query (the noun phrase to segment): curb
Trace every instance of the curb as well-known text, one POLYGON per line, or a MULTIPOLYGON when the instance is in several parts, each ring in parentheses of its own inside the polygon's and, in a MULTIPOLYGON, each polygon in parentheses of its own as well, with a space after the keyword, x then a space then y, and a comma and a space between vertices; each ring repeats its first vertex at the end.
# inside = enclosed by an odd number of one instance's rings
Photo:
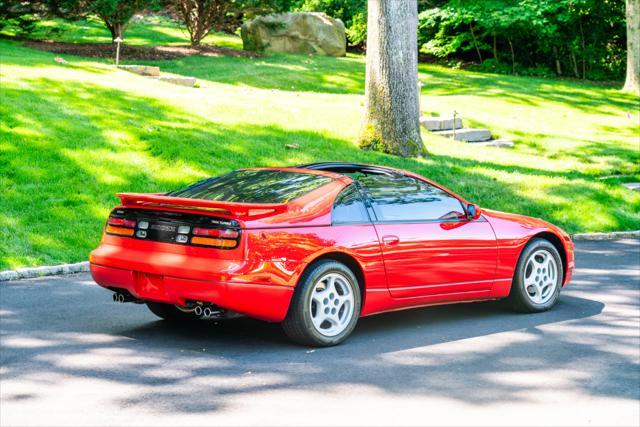
POLYGON ((640 238, 640 230, 633 231, 618 231, 614 232, 594 233, 582 233, 571 235, 572 240, 576 241, 599 240, 612 240, 617 239, 636 238, 640 238))
POLYGON ((70 274, 89 271, 89 263, 87 261, 75 263, 52 266, 31 267, 12 270, 0 271, 0 282, 49 276, 70 274))
MULTIPOLYGON (((0 271, 0 282, 42 277, 47 276, 53 276, 85 272, 89 272, 89 262, 86 261, 77 263, 56 265, 57 266, 47 266, 24 268, 13 270, 0 271)), ((584 241, 607 240, 630 238, 640 238, 640 230, 634 231, 627 231, 596 233, 583 233, 571 235, 572 241, 584 241)))

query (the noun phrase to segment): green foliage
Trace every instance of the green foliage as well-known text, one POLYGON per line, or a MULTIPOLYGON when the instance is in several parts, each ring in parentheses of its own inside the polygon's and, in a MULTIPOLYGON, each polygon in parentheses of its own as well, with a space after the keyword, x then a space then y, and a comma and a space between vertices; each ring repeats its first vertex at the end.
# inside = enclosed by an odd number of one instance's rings
POLYGON ((509 71, 527 75, 547 75, 554 73, 580 78, 599 79, 618 79, 624 72, 625 44, 624 0, 450 0, 444 5, 423 11, 419 17, 419 46, 422 53, 442 58, 455 57, 481 62, 490 57, 494 61, 479 68, 503 72, 509 71), (505 67, 502 62, 508 63, 510 67, 505 67))
POLYGON ((86 0, 85 10, 90 13, 95 13, 102 19, 111 33, 113 39, 119 37, 123 37, 124 31, 131 18, 135 13, 152 4, 152 0, 86 0))
POLYGON ((349 43, 353 46, 363 47, 366 40, 366 17, 367 5, 366 0, 304 0, 298 9, 302 11, 312 11, 323 12, 334 18, 341 19, 345 25, 349 43))

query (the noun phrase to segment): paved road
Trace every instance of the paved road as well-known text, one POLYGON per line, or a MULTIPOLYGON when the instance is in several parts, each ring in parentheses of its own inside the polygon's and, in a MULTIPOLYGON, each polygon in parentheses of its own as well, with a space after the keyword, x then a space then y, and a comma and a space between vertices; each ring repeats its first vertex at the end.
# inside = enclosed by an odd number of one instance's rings
POLYGON ((279 327, 243 318, 222 324, 204 323, 184 330, 160 322, 142 306, 111 303, 111 294, 94 285, 87 274, 0 285, 0 425, 245 425, 252 424, 375 425, 416 424, 639 425, 640 414, 640 240, 621 240, 613 242, 585 242, 577 244, 577 272, 571 285, 564 290, 559 304, 550 312, 534 315, 514 315, 495 302, 439 307, 387 314, 363 319, 349 341, 340 347, 314 350, 289 344, 279 327))

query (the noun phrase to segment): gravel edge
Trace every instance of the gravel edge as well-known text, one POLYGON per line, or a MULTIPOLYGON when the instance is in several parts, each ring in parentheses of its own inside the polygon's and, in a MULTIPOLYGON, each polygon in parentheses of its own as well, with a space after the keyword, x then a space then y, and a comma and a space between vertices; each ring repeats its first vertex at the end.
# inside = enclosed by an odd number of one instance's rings
MULTIPOLYGON (((70 274, 89 271, 89 263, 85 261, 71 264, 64 264, 53 266, 48 266, 21 268, 21 269, 0 271, 0 282, 10 281, 35 278, 47 276, 52 276, 70 274)), ((640 230, 634 231, 624 231, 597 233, 583 233, 571 235, 573 241, 609 240, 631 238, 640 238, 640 230)))

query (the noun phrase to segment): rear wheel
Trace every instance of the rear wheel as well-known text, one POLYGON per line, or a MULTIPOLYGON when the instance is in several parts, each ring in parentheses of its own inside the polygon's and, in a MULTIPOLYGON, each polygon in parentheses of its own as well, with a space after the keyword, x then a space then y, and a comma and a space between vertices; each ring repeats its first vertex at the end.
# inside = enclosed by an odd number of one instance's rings
POLYGON ((509 297, 509 301, 514 309, 521 312, 541 312, 550 309, 558 300, 563 278, 563 266, 561 258, 555 246, 545 239, 535 238, 528 243, 520 257, 516 269, 509 297))
POLYGON ((294 341, 303 345, 318 346, 329 346, 336 345, 344 341, 351 333, 355 327, 360 313, 361 299, 360 289, 356 277, 350 269, 340 262, 329 260, 323 260, 311 265, 301 278, 294 294, 288 314, 282 324, 285 333, 294 341))
POLYGON ((157 316, 165 320, 172 322, 187 322, 197 320, 199 316, 197 316, 191 312, 179 310, 175 305, 151 302, 147 302, 146 304, 150 311, 157 316))

